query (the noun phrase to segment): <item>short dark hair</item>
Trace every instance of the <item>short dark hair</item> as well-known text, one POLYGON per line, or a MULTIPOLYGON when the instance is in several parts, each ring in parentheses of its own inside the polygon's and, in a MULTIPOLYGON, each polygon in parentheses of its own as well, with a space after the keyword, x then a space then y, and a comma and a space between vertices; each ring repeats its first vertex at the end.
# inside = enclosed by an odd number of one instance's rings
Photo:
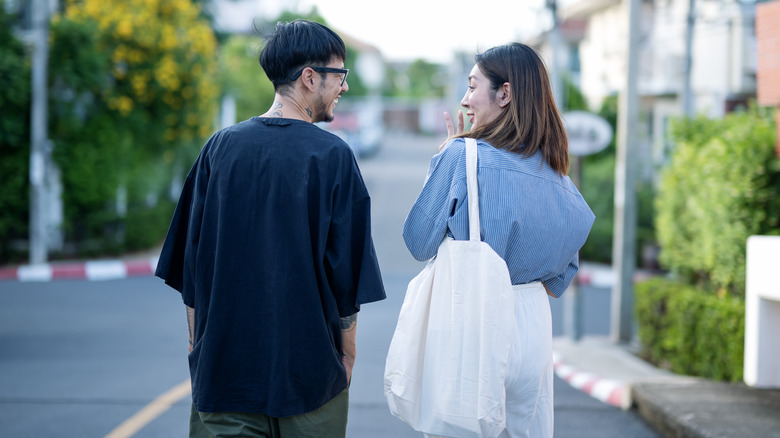
POLYGON ((517 42, 491 48, 475 57, 476 64, 490 82, 491 97, 505 82, 511 85, 511 103, 503 113, 489 123, 464 134, 462 136, 483 139, 496 147, 530 156, 541 150, 542 156, 557 173, 565 175, 569 169, 568 141, 564 126, 553 96, 547 71, 541 58, 534 49, 526 45, 517 42))
POLYGON ((334 59, 346 60, 346 50, 344 42, 334 31, 319 23, 300 19, 289 22, 279 22, 271 35, 266 38, 265 44, 259 56, 259 63, 274 86, 275 91, 285 87, 294 81, 289 79, 298 70, 307 66, 324 66, 334 59))

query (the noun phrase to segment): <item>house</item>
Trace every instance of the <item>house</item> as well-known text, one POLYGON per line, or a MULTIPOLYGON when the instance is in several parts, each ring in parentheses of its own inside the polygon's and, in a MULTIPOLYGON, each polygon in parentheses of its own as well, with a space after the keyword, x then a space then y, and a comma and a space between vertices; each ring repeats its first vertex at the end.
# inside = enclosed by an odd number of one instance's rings
POLYGON ((776 154, 780 158, 780 25, 780 0, 775 0, 757 5, 756 27, 758 59, 757 75, 758 87, 758 104, 777 107, 775 112, 777 132, 776 154))
MULTIPOLYGON (((702 114, 716 118, 743 106, 756 95, 756 66, 755 5, 734 0, 643 0, 640 9, 638 91, 640 98, 640 134, 651 150, 653 161, 658 164, 666 158, 670 144, 667 135, 669 120, 685 114, 702 114), (690 31, 690 52, 686 42, 690 31)), ((595 110, 607 96, 618 93, 626 82, 627 21, 624 2, 617 0, 574 0, 560 10, 560 20, 585 20, 587 24, 579 46, 580 86, 591 107, 595 110)))

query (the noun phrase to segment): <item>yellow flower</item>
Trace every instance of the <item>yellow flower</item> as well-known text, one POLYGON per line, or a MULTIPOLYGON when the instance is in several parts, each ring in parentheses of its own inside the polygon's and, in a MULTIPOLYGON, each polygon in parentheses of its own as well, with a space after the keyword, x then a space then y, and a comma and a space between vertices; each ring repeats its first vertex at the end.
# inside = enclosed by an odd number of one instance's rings
POLYGON ((116 32, 120 37, 127 38, 131 36, 133 32, 133 27, 131 21, 128 19, 122 19, 118 24, 116 28, 116 32))
POLYGON ((133 108, 134 103, 133 100, 126 96, 122 96, 117 99, 117 106, 120 112, 125 117, 133 108))
POLYGON ((131 81, 134 93, 141 101, 146 101, 147 95, 148 86, 149 78, 144 74, 136 74, 132 77, 131 81))
POLYGON ((155 109, 157 116, 153 123, 162 123, 170 128, 163 134, 168 141, 181 142, 189 136, 208 136, 213 128, 212 123, 217 107, 218 87, 216 61, 217 42, 209 23, 200 17, 200 7, 191 0, 124 0, 116 3, 106 0, 64 0, 65 8, 61 19, 94 22, 98 28, 97 49, 110 56, 115 83, 103 92, 102 97, 107 106, 125 116, 136 110, 141 110, 138 105, 155 109), (186 114, 182 114, 182 108, 186 108, 186 114))

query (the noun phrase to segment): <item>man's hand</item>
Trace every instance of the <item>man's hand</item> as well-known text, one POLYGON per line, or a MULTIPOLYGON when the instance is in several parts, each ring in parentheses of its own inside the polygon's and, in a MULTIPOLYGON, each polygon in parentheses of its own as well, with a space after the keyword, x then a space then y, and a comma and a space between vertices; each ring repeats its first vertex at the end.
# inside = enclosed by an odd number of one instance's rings
POLYGON ((348 382, 350 382, 353 368, 356 356, 356 327, 357 313, 347 317, 340 318, 342 345, 342 361, 347 374, 348 382))

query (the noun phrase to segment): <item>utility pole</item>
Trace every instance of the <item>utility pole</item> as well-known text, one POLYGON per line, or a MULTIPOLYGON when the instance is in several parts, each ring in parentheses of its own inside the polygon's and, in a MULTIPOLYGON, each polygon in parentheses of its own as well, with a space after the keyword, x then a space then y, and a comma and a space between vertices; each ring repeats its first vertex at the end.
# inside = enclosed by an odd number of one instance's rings
POLYGON ((689 118, 694 116, 692 89, 691 83, 692 67, 692 47, 695 19, 695 0, 689 0, 689 4, 686 27, 685 54, 683 97, 683 114, 689 118))
POLYGON ((562 49, 560 27, 557 11, 557 0, 546 0, 546 5, 550 12, 552 20, 552 28, 548 33, 552 51, 550 63, 551 71, 550 73, 553 96, 559 111, 563 112, 565 110, 564 105, 564 96, 562 70, 559 61, 561 57, 562 49))
POLYGON ((627 22, 627 64, 625 84, 620 94, 617 133, 617 159, 616 166, 614 204, 615 208, 613 246, 613 267, 616 274, 612 292, 611 325, 611 341, 616 342, 629 342, 632 336, 633 288, 633 279, 636 261, 636 243, 637 209, 635 174, 636 168, 637 131, 639 103, 637 86, 638 78, 638 56, 640 24, 639 17, 640 0, 623 0, 627 22))
MULTIPOLYGON (((558 10, 557 0, 546 0, 546 6, 549 10, 552 20, 552 27, 548 33, 552 53, 550 63, 550 78, 553 95, 557 108, 562 115, 565 111, 565 97, 563 75, 563 67, 560 62, 564 49, 557 10, 558 10)), ((575 277, 564 296, 564 333, 573 341, 579 341, 582 336, 582 298, 579 290, 577 278, 575 277)), ((581 173, 581 158, 577 156, 572 156, 575 184, 580 189, 581 173)))
POLYGON ((31 81, 32 90, 31 113, 31 147, 29 176, 30 180, 29 264, 37 264, 44 263, 48 260, 47 193, 45 182, 50 152, 48 144, 47 125, 48 102, 47 91, 49 8, 48 0, 31 0, 33 51, 31 81))

